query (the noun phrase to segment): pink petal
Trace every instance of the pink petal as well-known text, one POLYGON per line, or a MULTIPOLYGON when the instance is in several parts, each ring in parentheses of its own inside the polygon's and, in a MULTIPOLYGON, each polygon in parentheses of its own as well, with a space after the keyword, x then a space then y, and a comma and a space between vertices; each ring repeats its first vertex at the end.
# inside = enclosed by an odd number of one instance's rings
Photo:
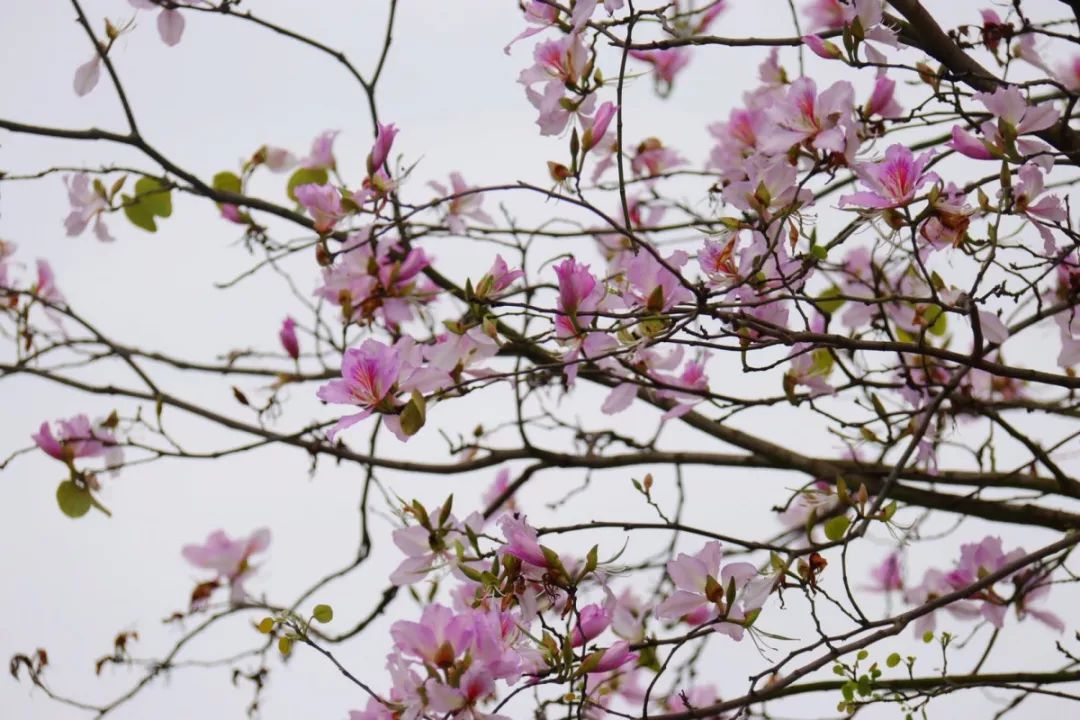
POLYGON ((157 25, 160 37, 165 44, 169 46, 174 46, 179 43, 182 37, 185 26, 185 21, 181 13, 175 9, 168 9, 162 11, 157 18, 157 25))
POLYGON ((73 86, 75 93, 79 96, 84 96, 90 92, 97 84, 100 76, 100 58, 96 56, 86 63, 78 67, 74 75, 73 86))

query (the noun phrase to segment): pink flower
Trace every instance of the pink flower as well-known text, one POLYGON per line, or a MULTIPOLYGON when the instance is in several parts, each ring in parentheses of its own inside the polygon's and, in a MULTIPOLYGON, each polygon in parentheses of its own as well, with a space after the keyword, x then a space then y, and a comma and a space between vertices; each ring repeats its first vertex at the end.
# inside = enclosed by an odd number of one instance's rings
POLYGON ((490 269, 481 279, 475 289, 475 293, 478 298, 484 298, 497 295, 501 293, 517 280, 525 276, 522 269, 510 270, 504 259, 498 254, 490 269))
POLYGON ((999 158, 1014 151, 1022 155, 1030 155, 1043 151, 1046 147, 1042 142, 1020 137, 1051 128, 1057 121, 1061 113, 1050 103, 1043 103, 1037 106, 1030 106, 1017 86, 1000 87, 993 93, 977 93, 973 97, 983 105, 997 121, 988 120, 979 125, 983 138, 981 142, 959 125, 953 127, 950 147, 973 159, 990 159, 999 158))
POLYGON ((901 144, 894 144, 887 149, 883 160, 877 163, 864 163, 855 166, 854 170, 863 185, 871 189, 840 197, 840 206, 851 205, 880 210, 905 206, 912 202, 917 191, 928 182, 941 181, 934 172, 923 172, 934 155, 934 151, 928 151, 915 158, 909 148, 901 144))
POLYGON ((520 73, 518 82, 525 87, 527 100, 540 112, 537 122, 543 135, 557 135, 563 131, 572 116, 579 114, 589 115, 595 103, 595 95, 591 94, 576 100, 566 97, 567 90, 577 88, 589 61, 589 53, 580 34, 570 34, 559 39, 539 43, 534 50, 534 64, 520 73), (543 83, 542 89, 538 91, 533 86, 538 83, 543 83))
POLYGON ((450 175, 450 189, 438 182, 429 183, 441 196, 446 197, 453 196, 448 202, 446 221, 448 229, 455 234, 464 234, 466 226, 463 218, 468 217, 487 225, 493 225, 493 219, 485 212, 481 208, 483 197, 482 193, 468 192, 473 189, 465 182, 461 174, 453 171, 450 175))
POLYGON ((314 222, 315 230, 320 233, 329 233, 339 221, 346 217, 342 205, 340 191, 332 185, 328 184, 321 185, 313 183, 296 186, 294 193, 299 202, 311 216, 314 222))
POLYGON ((648 63, 653 66, 656 85, 659 91, 663 94, 670 92, 676 76, 689 63, 690 53, 686 48, 678 47, 659 50, 633 50, 629 51, 630 56, 648 63))
POLYGON ((848 147, 854 90, 850 83, 843 81, 835 83, 819 95, 814 81, 807 77, 800 77, 791 84, 786 95, 774 106, 769 109, 769 116, 774 124, 761 139, 759 145, 763 151, 773 154, 784 153, 794 145, 808 143, 815 149, 828 152, 845 153, 848 147))
POLYGON ((350 711, 348 720, 396 720, 394 711, 385 704, 376 698, 369 698, 364 710, 362 711, 350 711))
POLYGON ((833 369, 833 358, 825 348, 814 350, 809 343, 798 343, 793 346, 790 354, 791 360, 791 368, 785 376, 785 380, 809 388, 811 396, 825 395, 835 393, 835 389, 828 383, 827 379, 833 369))
POLYGON ((884 118, 894 118, 902 114, 902 107, 894 100, 895 81, 880 73, 876 78, 871 96, 863 108, 864 112, 867 117, 878 115, 884 118))
POLYGON ((724 242, 716 242, 710 239, 706 239, 702 248, 698 253, 697 259, 702 272, 708 277, 710 286, 717 287, 722 287, 732 284, 738 280, 738 267, 734 259, 734 250, 739 237, 737 234, 733 234, 724 242))
POLYGON ((732 177, 745 177, 744 164, 747 159, 757 152, 759 135, 766 129, 767 117, 764 109, 737 109, 731 111, 728 121, 715 123, 708 127, 709 133, 716 139, 717 143, 710 153, 709 165, 732 177))
POLYGON ((338 254, 337 262, 323 271, 323 285, 316 289, 316 294, 334 304, 341 306, 346 319, 366 323, 378 316, 392 330, 413 318, 415 308, 431 301, 437 294, 438 288, 421 274, 430 264, 430 259, 421 248, 412 248, 406 253, 393 237, 384 237, 377 242, 371 241, 371 227, 350 235, 338 254))
POLYGON ((657 138, 648 138, 637 146, 635 155, 631 162, 631 170, 636 176, 649 177, 659 175, 675 167, 685 164, 686 160, 675 151, 667 147, 657 138))
POLYGON ((49 263, 45 260, 39 259, 36 264, 37 268, 37 279, 33 289, 34 294, 38 297, 52 304, 62 304, 66 301, 56 284, 54 273, 49 263))
POLYGON ((961 154, 972 159, 987 160, 995 158, 995 154, 983 141, 979 140, 959 125, 954 125, 951 131, 952 138, 946 145, 961 154))
POLYGON ((558 309, 560 313, 554 323, 562 336, 571 336, 579 334, 577 328, 591 323, 591 313, 597 309, 606 294, 604 286, 590 273, 589 266, 581 264, 572 258, 568 258, 555 267, 559 288, 558 309))
POLYGON ((261 159, 261 163, 274 173, 279 173, 292 169, 298 162, 295 156, 289 151, 283 148, 267 145, 263 145, 256 154, 257 158, 261 159))
POLYGON ((633 590, 627 588, 616 599, 612 609, 612 615, 611 626, 614 633, 622 639, 635 643, 644 639, 646 634, 644 625, 647 618, 650 614, 650 609, 633 590))
POLYGON ((679 375, 658 373, 654 376, 664 385, 669 386, 656 391, 656 395, 661 398, 676 400, 676 404, 664 413, 661 419, 666 420, 681 417, 691 410, 696 404, 701 402, 709 391, 709 382, 704 361, 688 359, 679 375))
POLYGON ((391 347, 372 339, 365 340, 359 347, 346 349, 342 362, 342 379, 329 381, 318 389, 317 396, 326 403, 355 405, 362 408, 361 412, 343 417, 328 431, 327 436, 332 440, 336 434, 376 412, 389 414, 384 421, 388 428, 403 442, 408 439, 395 415, 401 408, 396 396, 401 393, 430 391, 443 384, 446 379, 445 373, 424 367, 420 350, 409 337, 403 337, 391 347))
POLYGON ((528 87, 539 82, 549 83, 556 82, 566 86, 574 86, 581 79, 589 59, 589 55, 580 34, 569 34, 558 39, 538 43, 534 50, 534 64, 520 73, 518 82, 528 87))
POLYGON ((710 541, 695 555, 679 554, 675 559, 667 562, 667 572, 677 590, 658 605, 655 611, 657 617, 675 619, 682 617, 722 597, 724 586, 717 584, 722 556, 722 550, 719 542, 710 541))
POLYGON ((846 21, 846 12, 848 8, 839 0, 813 0, 804 7, 803 12, 811 22, 811 26, 816 29, 826 29, 833 30, 842 28, 846 21))
MULTIPOLYGON (((485 491, 482 497, 483 504, 488 507, 493 503, 507 491, 510 487, 510 471, 507 467, 499 470, 494 481, 485 491)), ((496 510, 503 509, 512 512, 516 512, 517 508, 516 500, 511 494, 496 510)))
POLYGON ((1050 103, 1044 103, 1034 106, 1029 105, 1020 90, 1014 85, 997 88, 992 94, 983 92, 973 95, 974 99, 982 103, 991 114, 998 119, 999 128, 1011 126, 1014 136, 1032 133, 1047 129, 1054 125, 1061 113, 1050 103))
POLYGON ((587 674, 592 674, 612 671, 628 663, 637 661, 639 654, 631 651, 628 642, 621 641, 604 650, 595 652, 589 655, 584 662, 587 674))
POLYGON ((667 563, 668 574, 677 590, 657 606, 655 613, 657 617, 673 619, 684 618, 697 624, 707 621, 718 613, 725 619, 715 629, 737 640, 743 637, 744 627, 736 623, 746 619, 749 613, 761 608, 773 588, 774 580, 764 576, 759 577, 756 566, 745 562, 730 563, 721 569, 722 550, 718 542, 710 541, 695 555, 679 554, 677 558, 667 563), (728 587, 735 587, 735 597, 727 605, 728 587))
POLYGON ((1029 568, 1017 573, 1013 580, 1016 590, 1016 609, 1017 615, 1021 620, 1030 615, 1041 622, 1060 633, 1064 632, 1066 623, 1057 615, 1049 611, 1031 607, 1036 603, 1041 604, 1045 602, 1049 593, 1052 583, 1049 571, 1033 568, 1029 568))
POLYGON ((586 118, 582 139, 582 154, 586 153, 603 141, 611 121, 619 108, 611 102, 604 102, 596 111, 592 119, 586 118))
POLYGON ((768 221, 778 212, 796 205, 809 205, 814 197, 806 188, 799 189, 797 181, 798 171, 783 157, 771 158, 760 154, 743 163, 742 169, 746 174, 746 180, 732 182, 724 189, 722 194, 725 201, 742 210, 755 212, 764 220, 768 221))
POLYGON ((811 34, 802 37, 803 43, 816 55, 824 59, 829 60, 839 59, 843 57, 843 53, 837 45, 816 35, 811 34))
POLYGON ((379 123, 377 127, 377 133, 375 142, 367 159, 367 168, 369 176, 375 175, 376 171, 383 167, 387 160, 395 138, 399 131, 394 124, 385 124, 379 123))
POLYGON ((719 697, 715 686, 710 684, 694 686, 674 693, 665 700, 664 709, 670 712, 682 712, 710 706, 716 703, 719 697))
POLYGON ((43 422, 37 432, 31 436, 39 448, 52 457, 70 466, 76 458, 101 457, 105 459, 107 469, 116 469, 123 462, 123 452, 112 431, 99 422, 92 425, 86 415, 80 414, 69 419, 57 421, 57 431, 54 435, 52 428, 48 422, 43 422))
MULTIPOLYGON (((1006 565, 1024 556, 1024 551, 1019 548, 1007 554, 1003 553, 1001 538, 988 536, 977 544, 966 544, 961 546, 961 557, 954 570, 946 575, 946 580, 954 590, 960 590, 999 570, 1006 565)), ((998 628, 1002 627, 1006 609, 1004 602, 996 595, 991 587, 977 593, 970 597, 984 601, 978 610, 982 616, 998 628)))
POLYGON ((1012 34, 1013 30, 1011 24, 1004 23, 996 11, 992 9, 983 9, 979 10, 982 21, 981 29, 983 34, 985 46, 992 52, 996 54, 1000 40, 1005 32, 1012 34))
MULTIPOLYGON (((694 28, 694 34, 701 34, 706 32, 719 15, 727 9, 726 0, 717 0, 707 8, 702 14, 694 28)), ((623 0, 619 0, 620 6, 623 0)))
POLYGON ((594 603, 581 608, 578 613, 579 621, 572 632, 572 647, 578 647, 595 638, 608 628, 612 621, 613 613, 612 603, 594 603))
POLYGON ((242 212, 237 205, 229 203, 222 203, 220 207, 221 216, 225 219, 233 223, 238 224, 247 225, 250 218, 246 213, 242 212))
POLYGON ((537 567, 544 568, 548 567, 548 562, 539 543, 536 530, 527 523, 525 516, 515 513, 506 513, 499 519, 499 525, 507 544, 502 547, 501 552, 517 558, 523 562, 537 567))
POLYGON ((626 276, 630 289, 624 298, 628 303, 642 307, 653 313, 667 312, 677 304, 689 302, 694 299, 693 293, 684 283, 683 278, 671 270, 680 270, 690 258, 683 250, 675 251, 665 259, 664 265, 651 253, 643 250, 630 260, 626 270, 626 276))
POLYGON ((8 270, 8 266, 5 261, 15 252, 17 246, 13 243, 8 241, 0 240, 0 288, 10 287, 7 275, 8 270))
POLYGON ((1039 198, 1044 189, 1044 177, 1041 169, 1033 162, 1027 162, 1017 171, 1018 179, 1012 190, 1015 211, 1025 216, 1032 222, 1044 241, 1044 250, 1049 256, 1056 253, 1056 244, 1048 223, 1065 223, 1068 217, 1060 198, 1055 195, 1047 195, 1039 198))
POLYGON ((310 153, 307 157, 300 161, 302 166, 309 169, 325 169, 330 170, 336 168, 336 160, 333 153, 333 144, 340 131, 326 130, 314 139, 310 153))
POLYGON ((1080 90, 1080 54, 1077 54, 1067 63, 1060 65, 1056 70, 1054 74, 1059 81, 1069 90, 1074 93, 1080 90))
POLYGON ((291 317, 287 316, 283 322, 279 334, 279 338, 282 346, 286 352, 293 360, 297 360, 300 352, 298 340, 295 329, 295 320, 291 317))
POLYGON ((559 9, 540 0, 530 0, 523 7, 526 22, 529 26, 510 41, 503 49, 505 54, 510 55, 510 49, 517 41, 534 35, 554 25, 558 17, 559 9))
POLYGON ((78 96, 84 96, 95 88, 99 80, 100 76, 101 58, 96 52, 95 55, 87 62, 77 67, 73 80, 73 89, 78 96))
POLYGON ((871 578, 873 582, 867 589, 877 592, 886 592, 903 590, 904 585, 899 553, 893 552, 886 556, 883 562, 871 570, 871 578))
POLYGON ((972 217, 975 213, 974 209, 966 203, 964 193, 951 182, 932 200, 930 206, 931 216, 920 226, 920 235, 928 242, 926 253, 919 252, 925 260, 925 254, 930 252, 948 247, 957 247, 963 242, 972 217))
POLYGON ((217 573, 217 577, 228 581, 231 587, 231 598, 234 603, 242 602, 247 596, 243 585, 256 570, 250 564, 250 556, 267 550, 271 538, 269 528, 260 528, 248 537, 231 539, 221 530, 212 532, 203 545, 185 545, 181 553, 186 560, 197 567, 213 570, 217 573))
MULTIPOLYGON (((904 593, 905 601, 916 606, 925 604, 950 593, 955 589, 947 580, 945 573, 932 567, 925 572, 922 582, 918 585, 907 589, 904 593)), ((979 613, 978 609, 971 603, 960 600, 952 603, 944 607, 954 616, 965 618, 977 617, 979 613)), ((924 615, 917 619, 914 626, 916 635, 920 636, 936 627, 936 615, 938 610, 924 615)))
POLYGON ((439 335, 434 345, 424 345, 423 355, 431 367, 447 373, 454 382, 460 382, 463 373, 474 377, 484 377, 493 373, 489 368, 475 366, 485 362, 496 355, 499 349, 498 343, 486 334, 479 325, 464 332, 449 332, 439 335))
POLYGON ((483 714, 474 711, 474 706, 483 699, 493 696, 495 692, 494 677, 484 669, 479 667, 469 667, 454 686, 440 683, 430 683, 427 689, 429 696, 429 707, 437 713, 448 713, 447 717, 470 717, 479 720, 509 720, 503 716, 483 714))
POLYGON ((397 649, 407 656, 415 657, 437 668, 445 668, 453 665, 455 660, 467 651, 472 641, 474 629, 471 616, 459 614, 442 605, 433 604, 425 607, 419 622, 397 621, 391 627, 391 635, 397 649))
POLYGON ((805 526, 811 514, 819 518, 824 516, 837 507, 839 501, 829 484, 823 481, 818 481, 807 488, 800 490, 788 505, 786 510, 780 516, 780 520, 787 528, 799 528, 805 526))
POLYGON ((101 241, 114 241, 103 221, 103 216, 109 207, 106 200, 92 184, 87 173, 79 173, 73 176, 65 176, 71 211, 64 221, 66 230, 68 236, 79 236, 83 231, 93 219, 95 236, 101 241))

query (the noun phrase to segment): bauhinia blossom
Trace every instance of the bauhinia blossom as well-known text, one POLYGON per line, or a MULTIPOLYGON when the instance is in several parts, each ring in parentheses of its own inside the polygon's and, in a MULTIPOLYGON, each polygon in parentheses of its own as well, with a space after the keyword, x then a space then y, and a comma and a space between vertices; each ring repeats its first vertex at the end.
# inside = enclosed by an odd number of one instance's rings
POLYGON ((123 452, 111 428, 100 421, 92 424, 84 413, 68 419, 57 421, 55 434, 52 427, 47 421, 42 423, 37 433, 33 434, 32 438, 40 449, 52 457, 72 467, 75 459, 82 458, 103 457, 107 469, 116 469, 123 461, 123 452))
POLYGON ((377 318, 393 329, 412 319, 417 309, 434 298, 439 289, 421 274, 430 264, 431 260, 421 248, 415 247, 406 252, 393 237, 385 236, 373 242, 371 228, 367 227, 350 235, 339 251, 335 263, 323 270, 323 284, 316 290, 316 294, 341 307, 344 320, 368 323, 377 318))
POLYGON ((298 202, 302 205, 312 218, 316 232, 329 233, 345 217, 346 213, 342 205, 342 197, 340 191, 331 184, 320 184, 309 183, 295 187, 294 192, 298 202))
POLYGON ((628 54, 636 59, 646 62, 653 66, 655 82, 659 92, 666 94, 670 92, 677 74, 689 64, 690 54, 686 48, 677 47, 659 50, 631 50, 628 54))
POLYGON ((524 276, 524 271, 520 269, 511 270, 501 255, 497 255, 490 269, 475 286, 474 291, 476 297, 483 299, 500 294, 516 281, 524 276))
POLYGON ((217 580, 227 582, 230 586, 231 598, 234 603, 243 602, 247 596, 244 584, 254 573, 256 569, 250 562, 251 556, 264 551, 268 548, 271 537, 269 529, 262 527, 249 536, 232 539, 222 530, 213 531, 202 545, 185 545, 181 553, 186 560, 197 567, 212 570, 217 573, 217 580))
POLYGON ((456 235, 464 234, 466 227, 464 218, 471 218, 486 225, 493 225, 493 219, 480 208, 483 202, 483 195, 469 186, 459 172, 451 172, 450 177, 450 189, 438 182, 429 183, 441 196, 450 198, 447 202, 446 223, 449 230, 456 235))
POLYGON ((336 168, 336 161, 333 151, 333 144, 340 131, 332 130, 326 130, 314 139, 309 155, 300 161, 301 166, 310 169, 325 169, 330 170, 336 168))
POLYGON ((818 95, 816 84, 810 77, 800 77, 792 83, 783 99, 768 111, 774 124, 760 140, 760 147, 766 152, 776 154, 785 152, 794 145, 805 143, 820 151, 846 154, 850 140, 850 120, 853 107, 854 88, 846 81, 838 81, 818 95))
POLYGON ((286 352, 293 360, 298 360, 300 351, 298 340, 295 329, 295 320, 291 317, 286 317, 283 322, 279 332, 279 339, 283 348, 286 352))
POLYGON ((906 206, 913 201, 917 192, 929 182, 941 182, 936 173, 924 171, 934 156, 934 151, 928 151, 915 158, 909 148, 900 144, 895 144, 887 148, 883 161, 856 165, 854 171, 867 190, 843 196, 839 200, 840 205, 854 205, 870 209, 881 210, 906 206))
POLYGON ((722 552, 720 542, 710 541, 694 556, 681 553, 667 564, 667 571, 677 590, 656 607, 657 617, 673 619, 685 618, 690 623, 701 624, 717 617, 720 621, 716 629, 739 641, 743 636, 744 630, 752 621, 750 614, 760 609, 771 591, 774 581, 770 578, 759 576, 756 566, 746 562, 730 563, 721 568, 722 552))
POLYGON ((360 412, 342 417, 326 434, 332 439, 341 431, 375 413, 382 413, 387 427, 402 441, 407 441, 409 434, 402 427, 398 414, 405 406, 396 398, 399 393, 427 392, 443 385, 447 378, 445 373, 424 366, 420 349, 409 337, 398 340, 392 347, 373 339, 365 340, 359 347, 346 349, 342 362, 342 379, 330 381, 318 389, 317 396, 326 403, 355 405, 361 408, 360 412))
POLYGON ((108 203, 100 190, 91 181, 86 172, 65 177, 71 210, 64 222, 68 237, 80 235, 92 220, 94 224, 94 234, 100 241, 110 241, 114 240, 103 220, 103 215, 108 209, 108 203))
POLYGON ((983 137, 980 141, 959 125, 953 126, 950 146, 958 152, 974 159, 994 159, 1010 154, 1028 155, 1040 152, 1046 147, 1043 143, 1022 137, 1048 129, 1057 122, 1060 112, 1050 103, 1030 105, 1015 85, 997 88, 993 93, 977 93, 973 97, 984 106, 996 120, 988 120, 979 125, 983 137))

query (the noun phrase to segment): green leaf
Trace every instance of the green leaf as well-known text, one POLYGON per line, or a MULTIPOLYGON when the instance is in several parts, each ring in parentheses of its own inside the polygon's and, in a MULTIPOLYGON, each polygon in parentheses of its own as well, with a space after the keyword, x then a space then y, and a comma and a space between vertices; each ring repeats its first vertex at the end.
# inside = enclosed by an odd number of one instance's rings
POLYGON ((155 216, 165 218, 172 215, 171 188, 154 178, 144 177, 138 180, 134 186, 138 203, 147 207, 150 213, 155 216))
POLYGON ((823 246, 819 245, 815 245, 810 248, 810 252, 811 256, 820 261, 823 261, 827 259, 828 253, 827 249, 823 246))
POLYGON ((313 609, 313 618, 320 623, 329 623, 333 618, 333 611, 330 605, 320 604, 313 609))
POLYGON ((886 660, 886 665, 890 668, 897 666, 901 661, 901 657, 898 653, 894 653, 890 654, 886 660))
POLYGON ((223 171, 214 175, 211 186, 215 189, 238 194, 242 192, 242 182, 241 178, 231 171, 223 171))
POLYGON ((410 437, 415 434, 422 428, 426 421, 425 412, 423 405, 417 402, 415 397, 406 404, 399 416, 400 425, 403 432, 410 437))
POLYGON ((850 524, 850 520, 845 515, 841 515, 828 520, 824 525, 824 531, 827 538, 832 541, 837 541, 843 538, 846 531, 850 524))
POLYGON ((144 177, 138 180, 134 186, 135 196, 121 195, 125 216, 136 226, 149 232, 156 232, 157 228, 155 217, 165 218, 172 215, 171 188, 154 178, 144 177))
POLYGON ((829 314, 833 314, 844 304, 845 299, 836 297, 842 294, 841 290, 838 286, 834 285, 821 293, 818 297, 815 303, 820 311, 829 314))
POLYGON ((264 634, 269 634, 273 629, 275 625, 275 620, 271 617, 264 617, 257 626, 259 631, 264 634))
POLYGON ((587 554, 585 570, 586 574, 593 572, 596 568, 598 564, 598 545, 593 545, 587 554))
POLYGON ((287 657, 291 652, 293 644, 293 639, 287 636, 283 636, 278 639, 278 648, 281 654, 287 657))
POLYGON ((57 489, 56 496, 59 507, 64 514, 72 518, 79 518, 86 514, 90 509, 93 503, 90 492, 86 489, 79 486, 71 480, 67 480, 60 483, 57 489))
POLYGON ((295 188, 301 185, 310 184, 315 184, 322 185, 328 182, 329 177, 327 171, 322 168, 315 169, 307 168, 299 168, 290 176, 287 186, 287 195, 292 201, 297 201, 295 194, 295 188))
POLYGON ((947 314, 938 306, 929 306, 925 315, 925 322, 929 325, 928 332, 932 335, 940 337, 946 333, 947 329, 947 314))
POLYGON ((124 213, 131 223, 140 228, 149 232, 156 232, 157 228, 153 215, 146 206, 140 203, 129 195, 124 194, 121 197, 124 207, 123 206, 124 213))

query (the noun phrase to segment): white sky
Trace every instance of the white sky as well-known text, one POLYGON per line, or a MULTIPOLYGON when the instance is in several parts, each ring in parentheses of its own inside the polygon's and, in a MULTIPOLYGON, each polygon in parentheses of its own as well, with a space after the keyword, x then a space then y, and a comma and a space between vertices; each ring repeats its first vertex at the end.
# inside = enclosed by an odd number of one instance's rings
MULTIPOLYGON (((134 672, 110 669, 95 679, 92 661, 108 652, 117 630, 138 630, 137 656, 156 656, 170 646, 177 631, 158 620, 183 607, 197 574, 180 559, 179 548, 221 526, 234 535, 267 524, 275 537, 253 589, 283 604, 321 575, 347 562, 355 548, 361 469, 324 462, 310 479, 304 453, 278 447, 213 462, 159 462, 106 480, 105 500, 115 517, 89 516, 75 523, 58 513, 53 494, 63 468, 39 454, 19 460, 0 476, 8 518, 0 526, 0 656, 46 647, 53 663, 45 678, 58 690, 91 702, 107 700, 136 680, 134 672)), ((204 360, 237 348, 274 349, 280 317, 303 310, 276 276, 264 273, 225 293, 211 286, 248 267, 253 259, 210 205, 176 197, 174 214, 154 236, 133 228, 120 216, 109 221, 117 243, 63 236, 67 203, 61 180, 54 177, 31 184, 5 184, 0 192, 0 237, 20 244, 18 259, 48 258, 72 306, 119 341, 204 360)), ((324 56, 239 20, 189 13, 185 40, 173 49, 160 43, 151 16, 142 13, 136 28, 112 52, 148 140, 202 178, 235 166, 263 142, 287 147, 301 156, 323 128, 342 129, 335 151, 349 178, 358 178, 372 136, 363 94, 341 67, 324 56)), ((521 42, 509 58, 501 48, 522 26, 512 1, 476 0, 433 3, 404 0, 379 100, 382 117, 402 128, 395 150, 420 163, 404 193, 413 200, 431 196, 424 183, 458 168, 472 184, 546 179, 545 160, 564 158, 566 141, 539 137, 516 76, 530 61, 532 41, 521 42)), ((71 92, 71 73, 92 53, 67 1, 7 0, 0 5, 0 117, 44 125, 122 129, 122 114, 106 78, 86 99, 71 92)), ((756 82, 756 67, 764 52, 715 48, 698 51, 668 103, 657 103, 647 77, 628 84, 627 137, 658 135, 689 158, 703 158, 710 144, 704 126, 722 118, 756 82)), ((686 474, 693 499, 686 521, 737 535, 761 538, 779 527, 769 511, 800 478, 762 472, 690 468, 686 474)), ((382 0, 252 0, 243 7, 346 51, 361 69, 372 66, 386 14, 382 0)), ((228 669, 177 671, 113 715, 119 720, 242 717, 249 690, 231 688, 228 669)), ((342 717, 365 698, 321 659, 301 649, 286 668, 273 658, 263 718, 342 717)), ((588 492, 555 514, 542 507, 581 480, 580 472, 545 472, 520 499, 535 522, 648 518, 627 481, 648 468, 598 474, 588 492)), ((40 421, 82 413, 105 415, 114 405, 23 377, 0 382, 0 454, 24 446, 40 421)), ((57 164, 129 162, 153 168, 121 148, 0 134, 0 170, 26 172, 57 164)), ((398 559, 384 520, 375 519, 376 555, 360 572, 312 599, 334 605, 338 632, 368 612, 398 559)), ((403 449, 391 441, 385 446, 409 457, 439 459, 445 451, 434 427, 459 428, 460 418, 505 417, 508 390, 500 387, 433 411, 428 429, 403 449)), ((453 491, 462 515, 494 476, 494 470, 454 479, 383 473, 394 493, 435 503, 453 491)), ((1009 652, 989 662, 987 670, 1055 668, 1050 631, 1010 619, 1002 639, 1009 652)), ((792 34, 785 0, 735 1, 714 29, 725 36, 792 34)), ((776 408, 748 415, 742 425, 797 448, 823 453, 834 441, 809 427, 803 410, 776 408)), ((751 645, 716 641, 704 671, 727 697, 740 692, 745 674, 763 665, 751 645)), ((56 705, 25 683, 1 680, 0 715, 13 718, 76 719, 86 714, 56 705)), ((353 672, 382 688, 387 621, 334 652, 353 672)), ((424 246, 452 279, 477 278, 494 252, 437 240, 424 246)), ((170 391, 236 413, 227 381, 160 372, 170 391)), ((234 619, 184 657, 206 659, 254 646, 260 639, 243 619, 234 619)), ((987 526, 971 520, 950 541, 918 547, 910 577, 984 534, 987 526)), ((714 389, 774 393, 780 388, 777 376, 742 377, 733 366, 713 365, 714 389)), ((168 411, 165 420, 197 449, 223 442, 220 430, 168 411)), ((762 627, 785 636, 807 632, 801 605, 792 597, 787 611, 766 613, 762 627)), ((293 390, 285 428, 332 416, 302 390, 293 390)), ((533 221, 566 213, 527 197, 488 198, 489 213, 502 200, 520 216, 533 221)), ((833 711, 837 696, 820 695, 783 706, 785 716, 813 718, 833 711)), ((600 427, 599 393, 583 387, 562 404, 600 427)), ((95 23, 132 14, 124 0, 86 0, 84 7, 95 23)), ((931 714, 986 711, 986 697, 973 692, 944 701, 931 714)), ((977 21, 976 4, 939 0, 925 3, 951 20, 977 21)), ((1034 548, 1053 534, 1002 526, 1007 545, 1034 548)), ((923 673, 939 666, 938 658, 905 637, 883 645, 882 652, 918 650, 923 673)), ((666 446, 723 450, 698 435, 675 429, 665 433, 666 446)), ((314 288, 317 272, 309 256, 291 265, 302 292, 314 288)), ((652 428, 656 414, 638 407, 618 418, 619 427, 652 428)), ((1030 353, 1057 354, 1055 331, 1034 333, 1030 353)), ((855 549, 857 568, 879 560, 878 548, 855 549)), ((813 61, 819 87, 830 81, 835 68, 813 61)), ((389 619, 415 616, 411 600, 401 599, 389 619)), ((661 488, 671 489, 671 469, 650 468, 661 488)), ((1030 700, 1020 717, 1034 717, 1052 701, 1030 700)), ((568 551, 585 544, 585 538, 563 538, 551 544, 568 551)), ((1066 611, 1080 596, 1063 590, 1054 605, 1066 611)), ((621 533, 596 533, 611 550, 622 545, 621 533)), ((362 448, 368 423, 346 436, 362 448)), ((557 248, 594 258, 591 245, 587 245, 557 248)), ((894 717, 895 710, 871 710, 864 717, 894 717)), ((240 380, 245 391, 258 393, 258 383, 240 380)), ((794 75, 794 53, 781 57, 794 75)), ((645 550, 664 538, 637 540, 645 550)))

